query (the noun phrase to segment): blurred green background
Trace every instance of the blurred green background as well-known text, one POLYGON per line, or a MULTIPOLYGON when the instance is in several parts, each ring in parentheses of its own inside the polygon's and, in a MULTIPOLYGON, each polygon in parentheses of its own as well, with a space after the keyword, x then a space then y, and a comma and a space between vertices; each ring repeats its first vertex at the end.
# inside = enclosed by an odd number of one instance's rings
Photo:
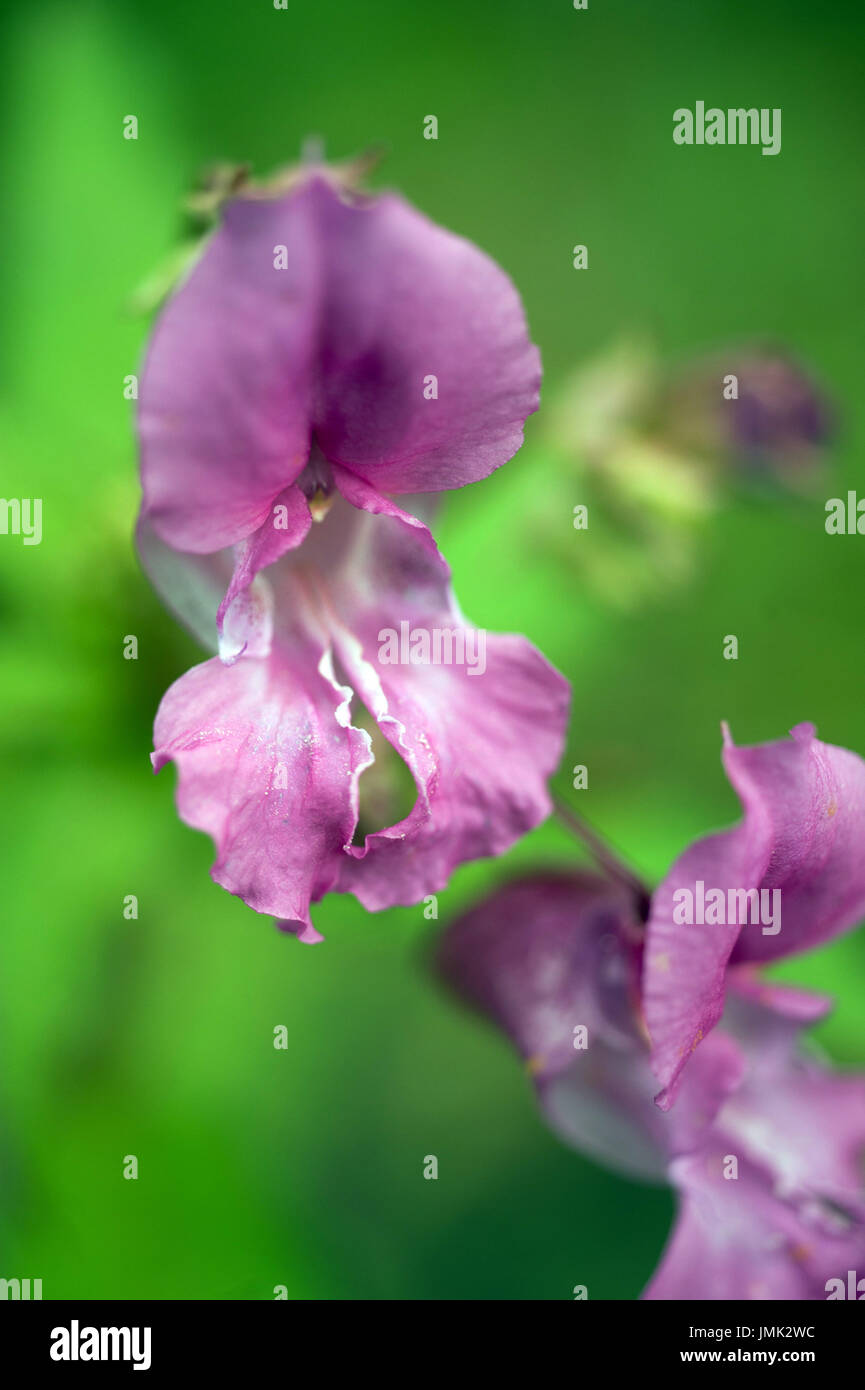
MULTIPOLYGON (((304 949, 210 882, 211 844, 176 819, 171 769, 155 780, 148 769, 152 719, 163 690, 201 654, 161 608, 138 570, 129 541, 137 504, 132 417, 122 378, 138 368, 148 324, 126 311, 130 295, 175 244, 179 200, 204 162, 249 159, 259 173, 295 158, 305 135, 321 134, 333 159, 382 140, 390 150, 375 183, 396 186, 436 220, 475 240, 515 277, 545 361, 547 402, 573 369, 630 332, 650 332, 664 358, 686 362, 718 347, 768 337, 793 349, 829 387, 843 420, 828 487, 812 501, 739 489, 701 526, 688 579, 613 608, 568 559, 593 536, 573 531, 570 507, 584 499, 545 432, 543 405, 520 455, 492 478, 448 499, 438 529, 466 613, 490 629, 525 631, 574 683, 573 719, 564 767, 589 765, 589 790, 560 789, 654 882, 690 838, 737 816, 719 765, 719 719, 744 743, 780 736, 797 720, 814 719, 823 737, 865 753, 863 539, 825 535, 823 500, 863 482, 865 343, 862 336, 862 8, 849 4, 593 0, 585 13, 564 0, 296 3, 103 3, 7 5, 3 16, 0 417, 3 496, 44 497, 44 539, 38 547, 0 536, 2 822, 0 1275, 43 1278, 45 1298, 270 1298, 281 1283, 292 1298, 559 1299, 586 1283, 591 1298, 634 1299, 652 1272, 673 1212, 670 1194, 621 1181, 565 1149, 538 1123, 528 1082, 503 1041, 454 1005, 428 975, 430 933, 487 886, 526 865, 574 858, 566 833, 550 823, 501 862, 458 871, 432 924, 418 906, 369 917, 351 898, 327 898, 315 915, 327 943, 304 949), (673 146, 672 110, 696 102, 783 108, 783 153, 673 146), (721 660, 724 634, 740 636, 739 661, 721 660), (589 270, 573 270, 571 247, 589 245, 589 270), (124 1154, 140 1159, 139 1181, 122 1180, 124 1154), (124 115, 139 116, 138 142, 121 138, 124 115), (439 141, 422 139, 424 115, 439 116, 439 141), (123 920, 123 896, 139 895, 139 920, 123 920), (139 636, 139 661, 121 659, 127 633, 139 636), (439 1157, 439 1181, 422 1179, 424 1155, 439 1157), (287 1026, 289 1051, 273 1050, 274 1025, 287 1026)), ((865 1066, 865 940, 859 933, 779 972, 838 994, 819 1041, 841 1064, 865 1066)))

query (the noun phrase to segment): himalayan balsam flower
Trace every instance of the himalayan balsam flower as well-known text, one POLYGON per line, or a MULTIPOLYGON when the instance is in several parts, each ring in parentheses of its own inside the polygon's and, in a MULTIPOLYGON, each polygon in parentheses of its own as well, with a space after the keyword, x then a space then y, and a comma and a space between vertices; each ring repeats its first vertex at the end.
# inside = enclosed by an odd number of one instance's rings
POLYGON ((309 908, 328 891, 351 891, 370 910, 415 901, 444 887, 455 865, 500 852, 549 813, 546 783, 560 756, 568 705, 567 684, 521 636, 489 636, 483 665, 394 663, 381 642, 386 629, 444 635, 450 645, 472 636, 451 594, 449 572, 419 512, 429 506, 416 496, 405 511, 390 496, 427 493, 471 483, 506 461, 520 445, 524 419, 537 405, 539 369, 518 296, 504 273, 472 245, 436 227, 394 195, 361 200, 319 173, 279 197, 245 196, 230 203, 202 258, 157 322, 143 377, 139 419, 144 497, 138 537, 142 559, 161 594, 218 656, 187 673, 166 694, 156 719, 154 766, 177 763, 179 813, 216 841, 215 881, 310 942, 317 939, 309 908), (414 779, 416 801, 408 816, 357 839, 361 776, 374 760, 370 730, 361 726, 359 703, 414 779))
MULTIPOLYGON (((712 885, 740 887, 733 859, 706 857, 717 838, 694 846, 700 857, 682 874, 680 861, 652 899, 648 935, 639 899, 625 888, 590 874, 547 874, 511 883, 451 926, 440 944, 440 969, 461 995, 505 1030, 527 1063, 547 1122, 567 1143, 636 1178, 673 1183, 679 1198, 678 1218, 660 1265, 643 1296, 650 1299, 817 1299, 865 1263, 865 1186, 860 1165, 865 1147, 865 1078, 840 1075, 806 1056, 798 1044, 801 1030, 828 1012, 829 1000, 763 980, 751 962, 780 954, 784 926, 769 948, 742 949, 725 969, 712 954, 718 1026, 687 1052, 688 1066, 678 1068, 674 1099, 665 1091, 662 1107, 653 1102, 659 1063, 648 1003, 678 1000, 685 1013, 703 998, 703 973, 694 981, 685 963, 703 955, 718 926, 682 924, 671 934, 665 905, 671 885, 704 870, 712 885), (658 964, 657 922, 666 922, 663 948, 677 972, 658 964)), ((791 900, 790 951, 832 935, 855 916, 843 880, 854 868, 842 853, 851 822, 839 821, 837 845, 826 844, 815 809, 825 788, 836 797, 838 816, 861 807, 861 762, 854 755, 816 743, 810 726, 798 726, 788 757, 781 742, 725 752, 747 794, 746 804, 775 849, 760 864, 763 875, 770 859, 791 900), (789 800, 769 802, 782 785, 789 800), (812 917, 806 934, 803 926, 805 901, 812 917)), ((738 941, 762 928, 748 923, 738 941)))

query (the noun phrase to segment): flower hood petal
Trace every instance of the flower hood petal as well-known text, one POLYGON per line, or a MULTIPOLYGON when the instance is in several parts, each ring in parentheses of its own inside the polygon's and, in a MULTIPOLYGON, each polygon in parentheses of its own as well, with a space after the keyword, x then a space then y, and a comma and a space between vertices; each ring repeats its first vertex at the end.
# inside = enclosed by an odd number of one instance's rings
POLYGON ((162 539, 179 550, 207 553, 246 539, 265 525, 280 494, 299 480, 310 458, 341 467, 378 494, 432 491, 457 487, 485 476, 517 452, 525 419, 537 407, 540 372, 538 353, 529 341, 520 298, 507 276, 474 245, 438 227, 393 194, 363 199, 339 192, 323 174, 313 174, 290 192, 276 198, 240 197, 226 204, 223 220, 186 282, 168 303, 156 325, 142 378, 138 415, 145 514, 162 539))

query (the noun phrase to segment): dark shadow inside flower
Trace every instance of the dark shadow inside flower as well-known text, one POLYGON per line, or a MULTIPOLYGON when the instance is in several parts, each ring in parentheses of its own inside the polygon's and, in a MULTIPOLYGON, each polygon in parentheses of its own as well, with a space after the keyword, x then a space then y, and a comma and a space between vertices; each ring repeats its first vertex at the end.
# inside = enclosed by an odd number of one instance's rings
POLYGON ((810 1210, 812 1215, 823 1219, 826 1226, 840 1233, 844 1233, 858 1228, 861 1224, 861 1216, 847 1206, 835 1199, 823 1196, 813 1198, 810 1210))
MULTIPOLYGON (((384 736, 371 713, 355 695, 352 705, 352 725, 368 734, 374 761, 361 773, 358 785, 358 819, 351 844, 363 847, 367 835, 397 824, 409 816, 418 799, 418 789, 408 766, 384 736)), ((338 671, 340 682, 347 684, 347 679, 338 671)))

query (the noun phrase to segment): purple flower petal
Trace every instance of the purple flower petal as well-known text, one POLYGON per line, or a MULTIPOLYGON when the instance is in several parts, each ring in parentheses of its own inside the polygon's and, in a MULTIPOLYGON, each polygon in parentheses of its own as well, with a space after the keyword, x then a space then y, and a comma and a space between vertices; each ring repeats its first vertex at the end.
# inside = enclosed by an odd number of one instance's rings
POLYGON ((635 904, 628 893, 594 874, 567 874, 550 872, 510 882, 449 925, 440 942, 438 964, 442 975, 465 1001, 502 1029, 524 1059, 548 1124, 565 1142, 601 1162, 644 1180, 664 1181, 667 1157, 662 1137, 666 1119, 652 1103, 653 1083, 638 1013, 639 950, 635 904))
POLYGON ((730 969, 727 978, 727 1009, 733 1008, 737 999, 763 1005, 774 1014, 803 1025, 820 1021, 831 1011, 834 1002, 830 996, 820 994, 767 979, 753 965, 744 965, 730 969))
POLYGON ((592 874, 548 874, 512 881, 450 925, 440 944, 439 969, 462 997, 505 1031, 527 1063, 547 1123, 567 1143, 612 1168, 653 1181, 664 1181, 670 1155, 689 1151, 702 1142, 721 1105, 741 1080, 743 1058, 733 1040, 719 1035, 699 1058, 674 1114, 663 1114, 652 1102, 655 1087, 638 1009, 639 935, 636 905, 628 892, 592 874))
POLYGON ((282 491, 298 481, 308 496, 327 478, 329 465, 340 465, 375 494, 438 491, 480 479, 517 452, 525 419, 537 406, 540 371, 537 350, 530 344, 520 299, 507 276, 476 247, 430 222, 395 195, 350 201, 318 174, 281 198, 239 198, 226 205, 223 222, 183 287, 166 306, 154 333, 142 381, 139 415, 145 514, 163 541, 178 549, 202 554, 248 538, 265 525, 282 491))
POLYGON ((801 1022, 795 1011, 780 1012, 730 990, 722 1027, 733 1035, 748 1060, 742 1083, 723 1111, 723 1128, 727 1134, 736 1135, 746 1156, 772 1170, 777 1192, 793 1200, 815 1197, 843 1204, 861 1201, 863 1182, 862 1156, 865 1149, 865 1077, 834 1072, 799 1050, 801 1022))
POLYGON ((183 287, 170 300, 156 323, 141 381, 138 416, 144 513, 163 541, 180 550, 209 553, 247 537, 264 524, 279 493, 296 481, 308 460, 310 441, 309 418, 315 391, 315 344, 319 328, 324 253, 317 224, 314 184, 278 201, 237 199, 226 206, 223 221, 183 287), (287 244, 292 248, 285 270, 274 269, 274 245, 287 244))
POLYGON ((800 724, 789 739, 745 748, 735 747, 725 731, 724 766, 743 803, 745 818, 737 827, 694 843, 677 861, 653 897, 644 968, 645 1017, 653 1043, 653 1067, 663 1086, 658 1103, 668 1107, 675 1097, 678 1079, 690 1056, 722 1015, 728 962, 766 960, 808 948, 858 923, 865 914, 865 856, 861 851, 865 827, 865 763, 853 753, 817 741, 812 725, 800 724), (719 890, 726 905, 732 893, 755 889, 766 894, 765 911, 755 923, 753 907, 737 903, 733 924, 676 922, 673 915, 684 906, 683 892, 691 893, 696 914, 700 884, 705 897, 710 889, 719 890))
POLYGON ((169 759, 178 765, 177 804, 184 822, 211 835, 218 850, 213 879, 257 911, 275 916, 304 939, 312 939, 309 906, 333 886, 343 846, 351 839, 357 819, 357 779, 370 760, 368 735, 349 726, 348 692, 334 680, 326 655, 317 662, 311 649, 308 665, 289 661, 278 651, 266 659, 245 657, 228 667, 215 658, 187 672, 166 693, 156 717, 154 767, 157 772, 169 759))
MULTIPOLYGON (((387 502, 385 515, 359 511, 337 496, 324 520, 313 527, 301 553, 289 551, 235 598, 227 612, 219 651, 225 664, 206 663, 178 681, 163 701, 156 727, 157 765, 172 757, 179 765, 179 807, 184 820, 213 834, 219 854, 214 877, 258 910, 309 927, 308 905, 328 890, 353 892, 368 907, 415 902, 443 887, 458 864, 505 848, 549 813, 545 781, 559 759, 567 717, 568 685, 522 637, 485 637, 483 673, 468 664, 389 665, 381 660, 381 628, 407 625, 457 641, 441 655, 459 657, 459 643, 477 636, 453 606, 448 571, 424 525, 387 502), (358 775, 372 760, 369 736, 352 725, 350 703, 357 695, 415 777, 419 797, 408 818, 368 835, 363 845, 351 845, 358 818, 358 775), (286 784, 275 797, 271 789, 272 770, 279 766, 286 784)), ((161 543, 153 528, 143 522, 138 537, 147 569, 180 616, 207 642, 215 633, 207 612, 232 568, 230 551, 211 556, 182 555, 161 543)))
POLYGON ((346 676, 414 778, 419 798, 404 820, 367 835, 363 845, 349 848, 337 884, 371 909, 414 902, 445 887, 457 863, 501 853, 548 815, 550 804, 546 783, 561 757, 569 703, 569 685, 523 637, 482 633, 466 622, 452 601, 446 564, 398 518, 366 516, 355 522, 347 564, 332 575, 326 587, 334 647, 346 676), (416 660, 407 645, 416 636, 429 644, 430 660, 416 660), (397 660, 390 660, 384 634, 395 634, 400 648, 397 660))
POLYGON ((415 540, 433 557, 438 561, 443 573, 449 574, 446 564, 437 547, 429 529, 422 520, 397 506, 391 499, 384 496, 371 485, 347 469, 334 465, 332 471, 335 484, 341 496, 353 506, 372 514, 395 518, 415 531, 415 540))
POLYGON ((538 1083, 539 1102, 549 1125, 567 1144, 618 1171, 654 1182, 668 1181, 668 1165, 672 1157, 701 1149, 710 1136, 718 1112, 741 1081, 744 1062, 741 1051, 732 1039, 719 1032, 708 1042, 686 1078, 676 1109, 664 1113, 653 1102, 655 1087, 646 1047, 642 1043, 623 1050, 599 1039, 583 1053, 575 1053, 569 1069, 549 1078, 540 1077, 538 1083))
POLYGON ((724 1178, 726 1147, 720 1138, 709 1151, 680 1158, 672 1165, 671 1176, 680 1194, 680 1206, 674 1229, 659 1266, 643 1297, 652 1300, 808 1300, 826 1298, 825 1283, 832 1277, 846 1277, 847 1269, 865 1268, 865 1227, 858 1212, 845 1217, 815 1202, 810 1209, 794 1207, 774 1194, 772 1175, 758 1165, 740 1162, 738 1179, 724 1178))
POLYGON ((682 1091, 671 1117, 694 1086, 694 1072, 704 1052, 729 1031, 745 1062, 740 1081, 725 1099, 710 1133, 696 1154, 672 1162, 671 1179, 680 1191, 680 1210, 674 1231, 658 1271, 643 1297, 670 1299, 826 1298, 826 1280, 846 1277, 847 1268, 862 1268, 865 1261, 865 1194, 861 1159, 865 1150, 865 1077, 836 1074, 799 1051, 802 1021, 826 1003, 779 987, 768 992, 771 1003, 757 1002, 755 989, 741 990, 738 981, 728 994, 722 1029, 700 1046, 683 1080, 682 1091))
MULTIPOLYGON (((503 853, 519 838, 547 818, 551 807, 546 783, 561 758, 569 697, 566 683, 524 638, 488 635, 485 673, 475 678, 464 667, 450 666, 421 671, 398 667, 383 671, 362 659, 358 648, 338 647, 346 668, 389 742, 409 766, 419 792, 412 812, 399 823, 367 835, 363 846, 349 849, 352 862, 344 864, 338 886, 353 893, 371 910, 419 900, 424 894, 444 889, 458 863, 503 853)), ((455 627, 452 611, 444 610, 436 626, 455 627)))
POLYGON ((309 531, 312 521, 307 500, 298 487, 292 485, 282 493, 264 523, 236 547, 235 566, 229 586, 216 613, 217 629, 222 632, 226 614, 233 603, 252 583, 259 570, 276 562, 284 553, 299 546, 309 531))
MULTIPOLYGON (((172 548, 163 541, 145 516, 138 519, 135 538, 138 555, 145 573, 164 604, 189 631, 206 651, 218 651, 217 611, 232 577, 235 562, 232 550, 227 549, 211 555, 183 552, 172 548)), ((264 650, 255 654, 265 654, 269 647, 269 639, 264 650)))
POLYGON ((865 1077, 837 1075, 799 1053, 800 1027, 825 1009, 825 1000, 778 985, 761 990, 750 968, 733 971, 723 1026, 701 1045, 683 1076, 675 1109, 663 1112, 651 1100, 655 1086, 633 986, 639 943, 632 904, 620 889, 588 875, 542 874, 507 885, 450 925, 440 945, 439 966, 459 994, 504 1029, 528 1063, 546 1121, 567 1144, 620 1171, 644 1180, 672 1182, 679 1192, 679 1217, 660 1266, 644 1295, 648 1299, 826 1298, 826 1281, 865 1267, 865 1207, 861 1163, 865 1142, 865 1077), (578 1047, 573 1042, 576 1021, 588 1025, 578 1047))
POLYGON ((327 257, 322 349, 318 369, 320 396, 313 423, 326 459, 350 469, 382 493, 426 492, 452 488, 483 478, 519 450, 525 418, 537 408, 540 379, 539 352, 530 344, 520 297, 504 272, 473 244, 433 224, 396 195, 385 195, 358 206, 343 201, 323 182, 315 187, 327 257), (423 387, 430 376, 437 378, 437 398, 426 398, 423 387))
POLYGON ((438 967, 462 997, 505 1031, 536 1077, 552 1077, 572 1066, 575 1053, 575 1027, 585 1027, 590 1045, 602 1040, 626 1051, 640 1042, 636 1014, 639 956, 635 935, 628 941, 627 932, 636 928, 634 905, 624 891, 593 874, 547 873, 512 881, 460 917, 441 938, 438 967))

